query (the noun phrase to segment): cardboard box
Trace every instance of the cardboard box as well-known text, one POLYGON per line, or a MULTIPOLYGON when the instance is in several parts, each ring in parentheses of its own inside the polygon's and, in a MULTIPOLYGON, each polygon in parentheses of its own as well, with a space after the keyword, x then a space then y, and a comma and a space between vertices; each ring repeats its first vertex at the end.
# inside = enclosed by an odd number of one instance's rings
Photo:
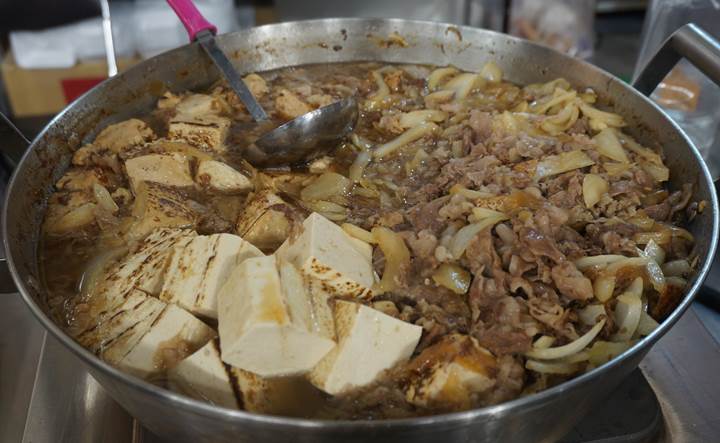
MULTIPOLYGON (((107 66, 105 60, 89 61, 83 61, 71 68, 55 69, 24 69, 16 65, 11 53, 8 53, 0 65, 4 84, 14 117, 24 117, 50 115, 55 114, 64 108, 72 101, 97 84, 107 78, 107 66)), ((140 59, 118 59, 118 69, 121 71, 137 63, 140 59)))

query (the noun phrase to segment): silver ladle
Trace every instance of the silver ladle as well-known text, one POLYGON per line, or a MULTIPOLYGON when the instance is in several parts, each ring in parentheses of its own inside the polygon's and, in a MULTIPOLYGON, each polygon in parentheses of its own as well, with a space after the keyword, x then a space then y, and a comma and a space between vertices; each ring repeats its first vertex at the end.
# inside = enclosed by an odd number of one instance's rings
MULTIPOLYGON (((354 129, 358 116, 357 104, 354 98, 348 97, 295 118, 262 135, 243 152, 245 159, 255 166, 283 166, 307 161, 326 153, 354 129)), ((197 9, 191 0, 166 0, 185 27, 192 41, 197 41, 212 60, 257 123, 268 122, 268 116, 249 90, 226 56, 220 49, 214 39, 218 29, 205 19, 197 9)))

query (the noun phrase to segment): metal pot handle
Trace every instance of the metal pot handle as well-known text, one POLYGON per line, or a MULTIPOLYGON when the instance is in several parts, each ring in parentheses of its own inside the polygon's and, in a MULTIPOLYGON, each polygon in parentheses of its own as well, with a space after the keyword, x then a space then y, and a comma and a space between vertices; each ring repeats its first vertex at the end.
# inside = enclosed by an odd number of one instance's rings
POLYGON ((633 82, 633 86, 642 93, 649 96, 663 79, 681 58, 685 58, 713 81, 720 87, 720 43, 704 30, 693 23, 689 23, 680 28, 667 38, 658 51, 650 59, 633 82))

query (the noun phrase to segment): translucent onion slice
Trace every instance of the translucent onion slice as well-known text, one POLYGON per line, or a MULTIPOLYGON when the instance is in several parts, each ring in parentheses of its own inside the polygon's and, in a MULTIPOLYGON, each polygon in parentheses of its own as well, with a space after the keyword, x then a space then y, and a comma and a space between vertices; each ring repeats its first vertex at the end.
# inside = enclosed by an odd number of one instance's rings
POLYGON ((642 146, 638 143, 630 136, 621 132, 618 136, 621 141, 627 149, 637 154, 644 159, 657 165, 663 165, 662 157, 657 153, 648 148, 642 146))
POLYGON ((607 320, 603 319, 597 323, 585 334, 574 341, 562 346, 552 348, 540 349, 533 349, 527 352, 525 355, 530 358, 540 360, 553 360, 567 357, 581 351, 589 345, 602 329, 606 321, 607 320))
POLYGON ((450 76, 458 73, 457 69, 453 67, 446 67, 442 68, 438 68, 432 71, 427 80, 427 86, 429 91, 435 91, 438 87, 441 82, 446 78, 450 76))
POLYGON ((602 196, 608 192, 609 186, 607 181, 597 174, 586 174, 583 180, 582 189, 584 202, 587 208, 591 208, 600 200, 602 196))
POLYGON ((543 102, 535 102, 530 105, 530 112, 537 114, 544 114, 552 107, 565 102, 574 100, 578 94, 574 90, 566 91, 560 89, 555 89, 554 97, 547 101, 543 102))
POLYGON ((418 110, 400 114, 399 123, 404 129, 410 128, 429 121, 437 122, 441 122, 447 119, 448 113, 440 110, 430 110, 426 109, 424 110, 418 110))
POLYGON ((601 131, 593 137, 594 143, 595 141, 597 151, 602 155, 616 161, 623 163, 629 163, 630 161, 617 136, 615 130, 608 128, 601 131))
POLYGON ((349 235, 353 237, 363 241, 367 243, 375 243, 377 242, 375 238, 372 233, 356 225, 349 223, 343 223, 341 226, 344 231, 349 235))
POLYGON ((476 207, 472 209, 472 214, 468 218, 470 222, 478 222, 484 219, 491 218, 499 218, 505 220, 509 218, 506 214, 492 209, 481 207, 476 207))
POLYGON ((641 168, 653 178, 657 182, 661 183, 669 180, 670 173, 669 169, 665 166, 661 164, 660 165, 653 163, 645 161, 641 161, 639 164, 641 168))
POLYGON ((646 245, 644 250, 640 251, 640 255, 648 258, 652 260, 659 265, 661 265, 664 263, 666 254, 663 248, 658 245, 655 241, 651 239, 646 245))
POLYGON ((678 259, 663 264, 661 269, 666 277, 683 277, 689 274, 692 270, 689 262, 685 259, 678 259))
POLYGON ((438 285, 446 288, 457 294, 466 294, 469 290, 471 279, 471 274, 460 266, 453 264, 443 263, 432 276, 433 281, 438 285))
POLYGON ((576 150, 555 155, 549 156, 545 158, 537 164, 534 176, 536 180, 550 176, 556 175, 576 169, 582 168, 596 164, 587 154, 580 150, 576 150))
POLYGON ((503 75, 502 71, 498 65, 494 61, 489 61, 481 68, 480 72, 480 76, 489 82, 494 83, 498 83, 502 81, 503 75))
POLYGON ((545 349, 551 347, 552 345, 555 341, 555 337, 543 335, 539 338, 533 343, 533 348, 538 349, 545 349))
POLYGON ((525 364, 526 369, 541 373, 563 375, 570 375, 578 372, 580 368, 577 364, 564 362, 544 362, 533 360, 527 360, 525 364))
POLYGON ((479 74, 463 73, 454 77, 443 86, 442 90, 452 90, 454 93, 454 99, 459 100, 465 98, 475 86, 480 79, 479 74))
POLYGON ((377 85, 377 91, 370 96, 367 101, 365 105, 368 109, 373 109, 379 106, 383 100, 389 96, 390 90, 383 77, 381 70, 372 71, 371 74, 377 85))
POLYGON ((614 320, 619 330, 611 337, 612 341, 623 342, 631 339, 635 333, 639 323, 642 310, 642 301, 638 295, 626 292, 617 296, 617 303, 614 312, 614 320))
POLYGON ((114 213, 119 209, 117 205, 112 198, 108 190, 103 186, 97 183, 93 183, 93 191, 95 199, 99 206, 108 211, 114 213))
POLYGON ((593 267, 600 266, 606 266, 611 263, 626 259, 627 257, 620 255, 599 255, 593 256, 583 257, 575 261, 575 264, 578 269, 582 271, 593 267))
POLYGON ((379 158, 386 157, 404 146, 417 140, 440 129, 435 123, 429 122, 425 122, 406 131, 401 135, 390 141, 377 147, 373 154, 374 158, 379 158))
POLYGON ((654 319, 646 312, 642 311, 640 315, 640 319, 636 331, 637 335, 642 336, 647 336, 659 326, 659 323, 654 319))
POLYGON ((580 107, 582 113, 590 119, 595 120, 602 123, 607 126, 616 127, 626 126, 625 125, 624 119, 618 114, 602 111, 587 104, 581 102, 580 107))
POLYGON ((504 216, 502 217, 489 217, 463 227, 454 235, 449 245, 449 252, 455 259, 459 259, 463 254, 474 237, 483 230, 496 224, 501 221, 502 221, 508 218, 504 216))
POLYGON ((607 172, 611 176, 620 176, 631 168, 631 164, 629 163, 607 162, 603 163, 603 167, 607 172))
POLYGON ((300 196, 303 201, 322 200, 330 199, 332 197, 342 196, 346 195, 352 183, 348 178, 340 174, 333 172, 325 172, 307 186, 300 191, 300 196))
POLYGON ((358 153, 355 159, 349 168, 348 174, 350 179, 354 182, 358 182, 362 179, 365 169, 370 162, 372 157, 370 151, 365 150, 358 153))
POLYGON ((495 196, 492 193, 473 190, 466 188, 460 184, 456 183, 449 190, 449 194, 460 194, 464 196, 469 199, 480 199, 489 198, 495 196))
POLYGON ((578 316, 580 320, 584 325, 591 326, 597 324, 598 320, 603 318, 606 314, 605 306, 602 304, 591 304, 578 311, 578 316))
POLYGON ((305 205, 314 211, 319 213, 329 219, 336 222, 345 220, 347 217, 347 209, 344 207, 333 202, 322 200, 305 201, 305 205))
POLYGON ((373 293, 377 295, 396 289, 400 282, 402 277, 407 270, 410 264, 410 253, 402 237, 393 231, 385 227, 378 226, 372 229, 372 233, 385 257, 385 264, 381 280, 373 288, 373 293))

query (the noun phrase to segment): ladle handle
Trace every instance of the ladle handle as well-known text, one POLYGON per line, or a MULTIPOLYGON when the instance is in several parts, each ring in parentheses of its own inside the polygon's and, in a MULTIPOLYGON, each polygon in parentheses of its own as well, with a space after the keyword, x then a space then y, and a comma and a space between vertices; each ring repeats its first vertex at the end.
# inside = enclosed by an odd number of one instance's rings
POLYGON ((208 21, 207 21, 191 0, 167 0, 167 2, 174 11, 183 24, 188 34, 191 42, 197 39, 198 34, 204 31, 208 31, 214 35, 217 33, 217 27, 208 21))

